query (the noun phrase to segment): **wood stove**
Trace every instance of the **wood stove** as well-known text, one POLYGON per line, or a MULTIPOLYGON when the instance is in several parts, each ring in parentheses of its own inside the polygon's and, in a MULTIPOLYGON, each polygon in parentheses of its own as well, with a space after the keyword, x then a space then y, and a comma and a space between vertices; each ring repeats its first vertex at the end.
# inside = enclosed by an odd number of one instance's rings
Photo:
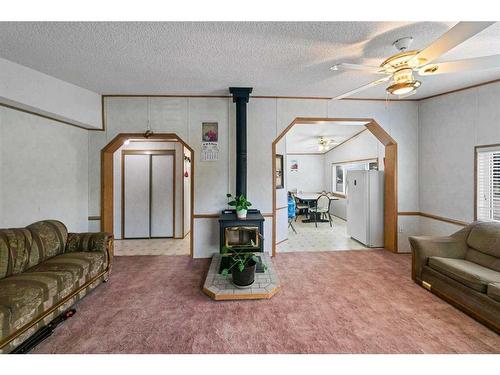
POLYGON ((248 210, 247 219, 238 219, 235 210, 226 210, 222 211, 219 221, 220 235, 220 244, 221 250, 224 246, 236 252, 246 252, 244 251, 260 252, 264 252, 264 245, 263 230, 264 218, 259 210, 253 209, 248 210))
MULTIPOLYGON (((263 230, 264 218, 258 209, 249 209, 247 215, 246 219, 238 219, 235 210, 226 210, 222 211, 219 221, 220 233, 220 249, 226 247, 236 252, 264 252, 264 243, 263 230)), ((246 108, 252 88, 244 87, 230 87, 229 90, 233 97, 233 102, 236 103, 236 196, 247 195, 247 139, 246 135, 247 115, 246 108)))

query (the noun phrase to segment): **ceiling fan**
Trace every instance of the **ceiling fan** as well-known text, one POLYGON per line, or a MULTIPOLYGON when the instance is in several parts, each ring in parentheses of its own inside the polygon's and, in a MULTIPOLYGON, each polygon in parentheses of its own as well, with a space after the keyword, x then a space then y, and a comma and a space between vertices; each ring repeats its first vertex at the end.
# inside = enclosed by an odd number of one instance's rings
POLYGON ((322 136, 321 136, 318 141, 318 149, 320 152, 327 151, 331 145, 339 144, 336 142, 332 139, 326 138, 322 136))
POLYGON ((360 87, 333 98, 333 100, 341 99, 386 82, 390 83, 386 89, 388 93, 402 98, 414 94, 422 83, 413 77, 415 72, 422 76, 500 68, 500 55, 485 56, 460 60, 437 63, 432 62, 453 48, 474 36, 496 22, 460 22, 453 27, 430 45, 422 50, 408 50, 414 38, 407 37, 396 40, 393 44, 400 52, 384 60, 379 67, 347 63, 334 64, 330 69, 334 71, 347 70, 354 70, 383 75, 383 77, 360 87))

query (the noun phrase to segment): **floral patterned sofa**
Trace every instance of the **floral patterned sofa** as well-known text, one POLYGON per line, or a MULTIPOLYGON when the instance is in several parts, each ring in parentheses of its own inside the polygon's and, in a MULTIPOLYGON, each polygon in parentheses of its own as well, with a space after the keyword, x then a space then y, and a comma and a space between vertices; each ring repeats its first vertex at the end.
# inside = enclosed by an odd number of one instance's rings
POLYGON ((68 233, 66 226, 61 221, 47 220, 34 223, 25 228, 7 229, 0 229, 0 353, 8 353, 56 317, 81 299, 103 281, 107 281, 110 273, 113 253, 113 236, 106 233, 68 233))

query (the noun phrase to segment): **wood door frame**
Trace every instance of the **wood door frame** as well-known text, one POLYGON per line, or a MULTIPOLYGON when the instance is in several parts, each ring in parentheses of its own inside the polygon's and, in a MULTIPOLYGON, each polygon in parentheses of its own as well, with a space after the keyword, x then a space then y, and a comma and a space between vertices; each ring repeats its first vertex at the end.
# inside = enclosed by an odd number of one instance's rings
MULTIPOLYGON (((150 155, 150 164, 152 161, 152 155, 169 155, 173 156, 173 177, 172 181, 173 191, 173 210, 172 214, 173 228, 173 237, 152 237, 151 234, 151 178, 152 176, 151 163, 150 168, 149 207, 150 213, 149 234, 149 238, 176 238, 176 150, 164 149, 148 150, 129 149, 121 151, 121 229, 122 239, 127 239, 125 236, 125 155, 150 155)), ((184 220, 183 216, 181 220, 184 220)))
MULTIPOLYGON (((153 141, 161 140, 167 142, 179 142, 191 152, 191 160, 194 161, 195 152, 181 137, 174 133, 155 133, 147 137, 142 133, 120 133, 111 140, 101 151, 101 230, 110 233, 114 233, 114 183, 113 179, 114 161, 114 153, 123 145, 126 140, 132 139, 148 141, 155 140, 153 141)), ((193 258, 194 216, 194 179, 195 169, 194 162, 191 162, 191 172, 190 177, 191 181, 190 198, 190 257, 193 258)))
POLYGON ((364 126, 385 146, 384 167, 384 248, 389 251, 397 253, 398 249, 398 234, 397 230, 398 220, 397 151, 397 143, 373 118, 327 118, 305 117, 296 117, 276 138, 272 144, 272 204, 273 208, 272 223, 272 255, 276 256, 276 232, 277 224, 276 183, 275 179, 276 163, 276 145, 288 132, 295 124, 319 124, 341 122, 365 122, 364 126))

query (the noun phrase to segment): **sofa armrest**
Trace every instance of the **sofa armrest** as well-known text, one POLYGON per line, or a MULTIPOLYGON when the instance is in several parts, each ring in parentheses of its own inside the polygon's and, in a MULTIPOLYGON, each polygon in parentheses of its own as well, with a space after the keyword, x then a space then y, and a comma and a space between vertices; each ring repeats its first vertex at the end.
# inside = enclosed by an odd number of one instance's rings
POLYGON ((113 257, 113 235, 105 232, 95 232, 93 233, 68 233, 68 235, 65 252, 103 252, 107 255, 108 267, 110 269, 113 257))
POLYGON ((448 237, 418 236, 413 236, 409 237, 409 240, 412 251, 412 279, 418 283, 422 282, 421 277, 422 269, 427 263, 429 258, 433 256, 462 259, 464 258, 467 248, 464 238, 452 235, 448 237))

